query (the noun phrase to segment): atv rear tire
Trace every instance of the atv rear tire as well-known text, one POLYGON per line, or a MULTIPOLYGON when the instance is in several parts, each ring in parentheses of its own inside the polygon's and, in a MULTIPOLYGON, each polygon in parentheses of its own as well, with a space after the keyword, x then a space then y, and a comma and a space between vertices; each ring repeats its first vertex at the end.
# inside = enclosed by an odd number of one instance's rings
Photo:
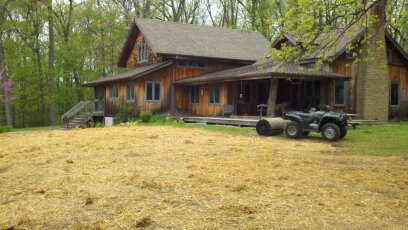
POLYGON ((340 138, 340 133, 341 135, 340 129, 336 124, 332 123, 327 123, 322 127, 321 134, 324 139, 328 141, 335 141, 340 138))
POLYGON ((292 138, 295 139, 301 137, 303 133, 303 131, 302 131, 299 123, 292 121, 287 124, 286 123, 285 129, 285 133, 288 138, 292 138))
POLYGON ((345 137, 347 135, 348 129, 346 125, 345 127, 344 127, 341 129, 339 138, 341 139, 345 137))

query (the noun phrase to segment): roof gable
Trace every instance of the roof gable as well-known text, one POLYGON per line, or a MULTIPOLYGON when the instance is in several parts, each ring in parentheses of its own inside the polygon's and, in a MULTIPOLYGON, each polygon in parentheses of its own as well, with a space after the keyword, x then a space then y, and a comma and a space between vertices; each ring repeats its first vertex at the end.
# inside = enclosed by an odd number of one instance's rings
POLYGON ((222 59, 249 61, 255 61, 262 58, 268 51, 270 47, 270 43, 261 33, 253 31, 245 31, 202 25, 197 25, 171 22, 148 19, 137 19, 130 30, 126 41, 123 47, 118 66, 123 67, 129 55, 138 33, 142 33, 146 41, 155 53, 166 55, 176 55, 222 59))
MULTIPOLYGON (((313 52, 302 57, 300 61, 307 62, 312 62, 316 61, 320 57, 324 56, 328 57, 332 59, 336 59, 346 51, 349 44, 353 44, 359 41, 366 33, 367 29, 363 26, 356 24, 344 32, 337 30, 333 30, 326 33, 322 33, 316 38, 315 42, 317 46, 313 52), (334 38, 331 36, 338 36, 338 37, 333 45, 327 45, 328 38, 334 38)), ((289 41, 295 44, 302 44, 302 35, 291 35, 284 33, 279 37, 272 43, 273 48, 279 48, 280 45, 286 41, 289 41)), ((386 32, 386 39, 390 41, 401 55, 402 55, 406 62, 408 62, 408 55, 401 47, 398 43, 390 34, 386 32)))

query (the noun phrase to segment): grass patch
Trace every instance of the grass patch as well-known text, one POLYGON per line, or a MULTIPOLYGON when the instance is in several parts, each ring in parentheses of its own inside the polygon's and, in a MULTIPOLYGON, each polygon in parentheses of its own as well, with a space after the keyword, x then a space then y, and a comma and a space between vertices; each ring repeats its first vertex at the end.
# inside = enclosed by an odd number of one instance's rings
POLYGON ((254 128, 246 127, 229 126, 221 125, 211 125, 195 123, 186 123, 179 121, 173 121, 160 115, 153 115, 150 122, 146 123, 139 120, 123 124, 121 125, 140 126, 166 126, 182 128, 204 129, 205 130, 221 132, 234 134, 249 135, 256 135, 254 128))
POLYGON ((356 130, 350 129, 345 139, 340 142, 342 146, 347 148, 354 154, 382 155, 408 155, 408 143, 407 139, 408 135, 408 122, 401 123, 391 123, 386 125, 380 126, 358 126, 356 130))
POLYGON ((30 131, 43 131, 52 130, 56 130, 60 128, 60 126, 43 126, 39 127, 35 127, 19 128, 12 128, 11 131, 12 132, 30 131))

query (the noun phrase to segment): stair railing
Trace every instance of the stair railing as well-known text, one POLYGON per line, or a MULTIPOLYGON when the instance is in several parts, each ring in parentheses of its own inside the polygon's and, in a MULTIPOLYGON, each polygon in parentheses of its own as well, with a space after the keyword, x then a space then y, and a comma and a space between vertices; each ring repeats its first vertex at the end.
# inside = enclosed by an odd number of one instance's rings
POLYGON ((91 105, 90 108, 86 108, 89 107, 87 106, 91 104, 90 101, 81 101, 73 107, 64 114, 61 117, 61 125, 66 124, 68 129, 68 126, 69 120, 80 112, 84 112, 87 110, 89 110, 91 116, 93 112, 93 109, 91 105))

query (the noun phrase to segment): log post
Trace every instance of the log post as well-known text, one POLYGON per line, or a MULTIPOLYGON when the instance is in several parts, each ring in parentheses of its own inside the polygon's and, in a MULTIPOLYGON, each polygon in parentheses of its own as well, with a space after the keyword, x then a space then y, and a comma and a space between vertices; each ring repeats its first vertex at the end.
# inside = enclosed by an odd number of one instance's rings
POLYGON ((270 117, 275 117, 276 105, 277 92, 278 84, 278 79, 274 78, 271 78, 270 83, 270 88, 269 92, 268 101, 267 116, 270 117))

